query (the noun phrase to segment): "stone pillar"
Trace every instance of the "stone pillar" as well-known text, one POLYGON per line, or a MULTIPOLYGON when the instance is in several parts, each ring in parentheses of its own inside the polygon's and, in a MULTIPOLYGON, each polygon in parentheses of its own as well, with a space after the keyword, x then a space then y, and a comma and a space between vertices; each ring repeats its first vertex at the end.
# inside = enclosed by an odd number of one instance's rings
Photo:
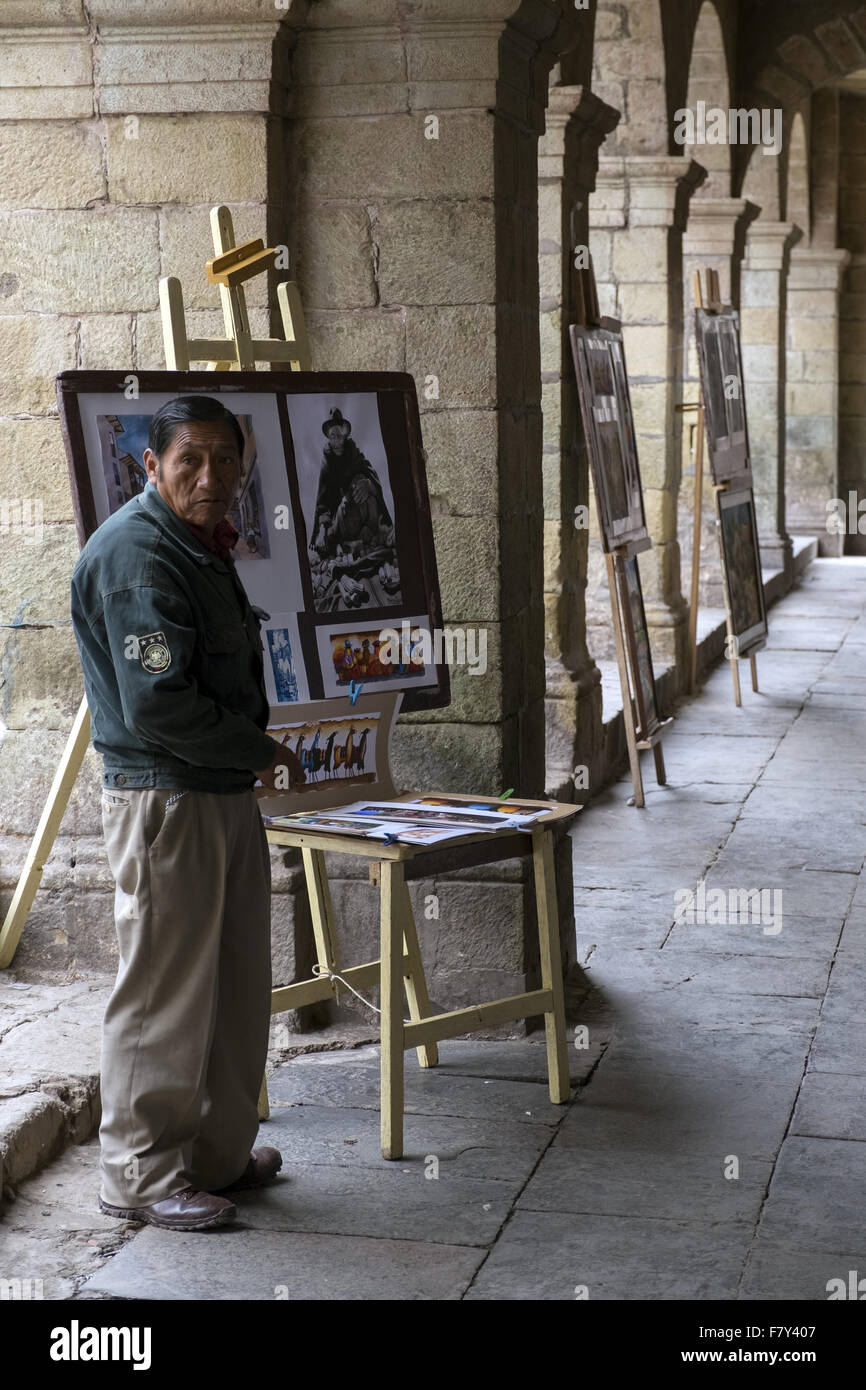
MULTIPOLYGON (((683 671, 687 642, 687 606, 681 592, 679 548, 677 534, 677 496, 681 464, 682 416, 673 410, 682 395, 683 239, 690 198, 707 175, 698 163, 677 156, 629 155, 600 161, 597 193, 590 210, 591 241, 602 312, 616 316, 622 324, 648 526, 654 547, 639 558, 654 660, 659 668, 668 663, 683 671)), ((602 595, 596 590, 596 610, 602 595)))
MULTIPOLYGON (((498 794, 511 786, 524 795, 542 795, 545 787, 545 703, 541 377, 539 334, 538 153, 552 63, 590 24, 589 15, 550 0, 485 0, 482 14, 453 0, 426 0, 409 15, 403 0, 377 0, 374 26, 352 5, 313 5, 292 58, 292 126, 284 156, 295 191, 294 224, 298 269, 317 368, 408 370, 417 384, 445 623, 487 640, 487 670, 453 667, 450 707, 402 715, 394 735, 395 775, 399 786, 498 794)), ((424 898, 435 891, 437 916, 424 918, 421 940, 433 995, 458 1005, 489 993, 512 994, 538 975, 532 880, 523 861, 446 874, 412 889, 424 917, 424 898)), ((375 936, 377 901, 362 869, 347 856, 335 864, 334 903, 348 930, 347 951, 364 953, 375 936)), ((560 901, 564 964, 575 955, 569 888, 560 901)), ((568 880, 570 844, 560 843, 557 862, 568 880)))
POLYGON ((848 498, 840 491, 839 454, 839 343, 840 293, 851 253, 840 249, 795 247, 791 254, 788 280, 786 418, 786 516, 788 533, 818 536, 821 555, 841 555, 845 536, 827 532, 827 501, 837 497, 848 498))
MULTIPOLYGON (((699 397, 699 372, 694 327, 694 272, 702 273, 709 267, 718 271, 722 301, 739 307, 741 270, 747 227, 759 214, 757 205, 743 198, 703 198, 702 191, 691 201, 687 228, 683 241, 684 354, 683 402, 696 402, 699 397)), ((701 607, 724 608, 724 592, 708 456, 704 448, 704 485, 702 496, 701 560, 699 601, 701 607)), ((682 478, 678 500, 678 525, 683 592, 688 595, 690 583, 693 525, 694 473, 697 420, 695 414, 686 414, 683 423, 682 478)))
POLYGON ((586 800, 597 785, 604 757, 600 673, 586 646, 585 602, 588 529, 576 523, 586 517, 589 500, 587 459, 568 329, 574 320, 575 248, 588 245, 588 198, 595 185, 599 145, 620 115, 581 86, 555 86, 550 88, 545 133, 539 145, 539 257, 542 375, 545 565, 546 754, 548 794, 561 799, 586 800), (586 777, 574 773, 586 767, 586 777))
POLYGON ((741 331, 749 441, 762 562, 765 569, 782 569, 789 577, 791 568, 791 542, 785 523, 785 401, 787 284, 791 249, 803 234, 795 223, 758 219, 747 232, 747 253, 742 272, 741 331))

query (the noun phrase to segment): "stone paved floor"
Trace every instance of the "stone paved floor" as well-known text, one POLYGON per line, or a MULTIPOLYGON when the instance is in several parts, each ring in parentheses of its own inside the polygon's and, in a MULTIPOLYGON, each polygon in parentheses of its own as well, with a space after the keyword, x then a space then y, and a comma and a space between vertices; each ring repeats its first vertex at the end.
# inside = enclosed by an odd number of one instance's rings
POLYGON ((664 745, 670 784, 657 789, 647 759, 647 809, 628 808, 629 783, 620 781, 579 817, 574 830, 576 911, 582 979, 573 993, 572 1102, 557 1108, 547 1100, 544 1047, 537 1038, 508 1042, 452 1041, 441 1044, 442 1065, 426 1073, 407 1054, 406 1158, 387 1163, 378 1148, 378 1050, 373 1046, 294 1059, 271 1080, 272 1117, 260 1137, 284 1152, 284 1175, 270 1189, 239 1195, 236 1227, 208 1235, 142 1230, 95 1215, 96 1143, 72 1150, 24 1187, 4 1222, 5 1256, 26 1277, 45 1276, 45 1298, 364 1299, 622 1299, 825 1300, 827 1280, 866 1270, 866 1026, 861 1009, 866 981, 866 564, 827 560, 813 565, 798 588, 772 610, 770 647, 759 655, 760 695, 744 686, 743 709, 733 708, 729 670, 717 669, 697 698, 683 707, 664 745), (711 888, 780 890, 782 911, 757 922, 675 923, 675 893, 711 888))

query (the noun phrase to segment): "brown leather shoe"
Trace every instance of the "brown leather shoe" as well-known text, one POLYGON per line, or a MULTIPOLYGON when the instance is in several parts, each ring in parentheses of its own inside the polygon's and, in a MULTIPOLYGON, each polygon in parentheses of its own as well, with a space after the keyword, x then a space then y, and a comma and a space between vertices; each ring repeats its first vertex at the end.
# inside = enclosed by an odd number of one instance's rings
POLYGON ((147 1206, 127 1209, 112 1206, 99 1197, 99 1207, 104 1213, 117 1218, 172 1230, 194 1231, 214 1228, 234 1219, 237 1209, 229 1200, 192 1188, 188 1187, 173 1195, 147 1206))
POLYGON ((266 1146, 253 1149, 246 1168, 239 1178, 229 1185, 216 1191, 225 1192, 259 1187, 273 1179, 282 1167, 282 1157, 278 1150, 272 1147, 266 1146))

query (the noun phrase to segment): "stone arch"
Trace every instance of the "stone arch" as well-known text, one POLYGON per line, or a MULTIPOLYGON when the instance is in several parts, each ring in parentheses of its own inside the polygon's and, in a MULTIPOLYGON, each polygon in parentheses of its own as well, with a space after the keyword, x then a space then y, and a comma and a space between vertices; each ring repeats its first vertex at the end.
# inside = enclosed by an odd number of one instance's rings
POLYGON ((627 115, 605 144, 605 156, 668 154, 670 149, 667 90, 667 61, 659 0, 598 0, 593 51, 593 92, 610 106, 627 115))
MULTIPOLYGON (((727 112, 730 105, 730 81, 724 36, 718 10, 712 0, 703 0, 693 34, 684 106, 695 113, 699 101, 704 101, 706 109, 717 108, 727 112)), ((730 194, 731 171, 730 145, 726 140, 716 143, 684 144, 684 154, 697 160, 708 170, 708 177, 696 194, 697 199, 726 197, 730 194)))

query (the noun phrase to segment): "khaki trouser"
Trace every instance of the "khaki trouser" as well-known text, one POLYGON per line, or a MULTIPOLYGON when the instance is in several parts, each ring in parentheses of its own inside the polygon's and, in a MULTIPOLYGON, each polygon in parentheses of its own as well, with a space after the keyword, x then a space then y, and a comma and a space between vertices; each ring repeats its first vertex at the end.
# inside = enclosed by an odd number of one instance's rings
POLYGON ((116 880, 115 917, 121 963, 104 1019, 101 1069, 102 1119, 100 1128, 102 1197, 108 1204, 129 1208, 151 1204, 190 1186, 209 1192, 233 1182, 245 1169, 258 1128, 257 1101, 266 1061, 270 1012, 270 856, 264 827, 253 791, 230 793, 123 788, 103 790, 102 814, 109 864, 116 880))

